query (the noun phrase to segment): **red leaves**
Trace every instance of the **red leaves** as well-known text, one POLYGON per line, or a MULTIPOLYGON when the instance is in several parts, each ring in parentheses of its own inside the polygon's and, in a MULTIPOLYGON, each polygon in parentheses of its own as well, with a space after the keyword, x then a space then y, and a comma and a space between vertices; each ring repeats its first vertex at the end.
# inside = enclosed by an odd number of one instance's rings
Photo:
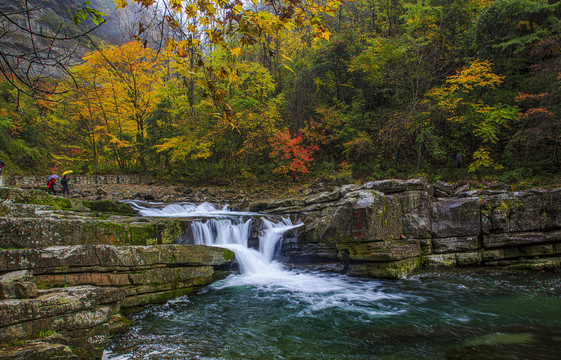
POLYGON ((303 139, 302 135, 292 138, 288 129, 285 130, 276 134, 269 141, 272 148, 270 155, 270 157, 279 163, 279 165, 274 171, 274 172, 286 174, 291 172, 308 173, 308 166, 313 159, 312 154, 319 149, 317 145, 304 146, 302 145, 303 139))

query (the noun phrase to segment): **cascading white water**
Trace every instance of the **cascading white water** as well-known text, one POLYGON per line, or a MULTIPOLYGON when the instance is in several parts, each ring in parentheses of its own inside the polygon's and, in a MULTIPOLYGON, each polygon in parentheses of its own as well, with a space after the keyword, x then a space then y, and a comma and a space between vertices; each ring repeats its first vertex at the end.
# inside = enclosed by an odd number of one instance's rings
POLYGON ((512 272, 488 275, 480 272, 460 274, 445 272, 430 273, 399 281, 369 280, 303 270, 284 270, 274 259, 274 252, 283 233, 294 226, 287 220, 276 224, 257 214, 230 212, 226 209, 217 210, 209 205, 173 205, 157 208, 133 205, 145 216, 194 217, 192 232, 200 243, 231 248, 235 251, 243 273, 231 275, 210 285, 194 296, 181 297, 159 306, 148 308, 132 316, 135 324, 129 334, 115 337, 104 354, 104 360, 230 359, 235 360, 298 359, 338 360, 347 359, 412 359, 477 358, 491 353, 501 358, 529 359, 540 353, 555 359, 559 348, 558 334, 561 327, 561 302, 559 277, 553 274, 544 278, 542 273, 529 279, 512 272), (252 216, 262 219, 259 251, 247 248, 252 216), (517 341, 500 342, 505 339, 517 341))
POLYGON ((364 285, 357 286, 347 281, 345 277, 322 274, 305 271, 290 271, 283 269, 282 264, 274 260, 275 252, 284 233, 301 225, 294 225, 288 218, 276 223, 269 220, 262 215, 254 213, 230 211, 227 207, 216 209, 212 204, 204 203, 199 205, 189 204, 175 204, 153 207, 146 207, 134 202, 129 202, 142 216, 189 218, 198 218, 192 222, 191 228, 195 243, 227 248, 235 252, 241 275, 229 277, 225 280, 212 284, 216 289, 246 285, 278 290, 284 290, 301 294, 303 301, 308 301, 310 296, 330 294, 329 299, 324 305, 328 306, 353 299, 360 299, 377 300, 388 295, 368 291, 365 294, 364 285), (259 239, 259 250, 251 249, 248 244, 252 219, 256 217, 260 218, 262 223, 259 239))
POLYGON ((284 233, 299 226, 293 224, 287 217, 277 224, 265 218, 261 218, 263 228, 259 236, 259 251, 248 247, 248 239, 250 235, 252 219, 256 214, 230 211, 225 207, 217 210, 212 204, 204 203, 199 205, 189 204, 176 204, 168 205, 162 208, 148 208, 132 203, 142 216, 169 217, 199 217, 201 221, 194 221, 191 226, 194 243, 227 248, 233 251, 239 264, 241 274, 251 276, 278 276, 283 272, 282 265, 274 261, 275 251, 284 233))

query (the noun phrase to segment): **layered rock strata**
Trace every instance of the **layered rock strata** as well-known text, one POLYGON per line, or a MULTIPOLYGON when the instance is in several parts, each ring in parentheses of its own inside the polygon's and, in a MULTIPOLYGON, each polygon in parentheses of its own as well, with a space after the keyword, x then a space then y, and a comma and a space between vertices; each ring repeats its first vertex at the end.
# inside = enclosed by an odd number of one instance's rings
MULTIPOLYGON (((29 351, 28 346, 38 347, 40 343, 49 343, 45 351, 50 352, 53 344, 68 346, 71 350, 68 354, 82 358, 100 358, 104 347, 111 336, 127 328, 129 324, 119 311, 162 302, 197 290, 215 280, 216 274, 214 267, 230 264, 235 256, 230 250, 194 245, 129 246, 93 245, 79 245, 34 249, 0 250, 0 288, 0 358, 16 358, 29 351)), ((66 348, 59 348, 64 353, 66 348)))
POLYGON ((440 182, 433 184, 416 179, 404 181, 392 180, 370 182, 360 186, 350 185, 304 198, 254 203, 250 209, 288 216, 303 222, 305 226, 300 233, 283 242, 282 252, 288 261, 317 269, 337 270, 351 275, 387 278, 399 278, 420 267, 491 266, 505 266, 526 269, 559 269, 561 264, 561 189, 536 189, 525 191, 509 192, 505 190, 469 190, 468 186, 455 186, 440 182))
POLYGON ((12 189, 0 189, 0 359, 100 359, 105 346, 111 336, 128 329, 130 323, 122 314, 142 306, 158 303, 193 292, 209 284, 225 272, 216 270, 230 265, 235 258, 230 250, 196 245, 176 245, 188 225, 182 221, 170 219, 145 219, 138 216, 127 204, 110 201, 91 201, 52 197, 40 191, 12 189), (154 246, 131 246, 127 244, 141 244, 154 246))
POLYGON ((115 245, 152 245, 177 243, 186 230, 189 224, 183 220, 145 218, 141 217, 126 203, 108 200, 97 201, 50 196, 43 191, 5 188, 0 188, 0 249, 25 248, 41 248, 45 247, 89 244, 96 245, 102 244, 115 245))

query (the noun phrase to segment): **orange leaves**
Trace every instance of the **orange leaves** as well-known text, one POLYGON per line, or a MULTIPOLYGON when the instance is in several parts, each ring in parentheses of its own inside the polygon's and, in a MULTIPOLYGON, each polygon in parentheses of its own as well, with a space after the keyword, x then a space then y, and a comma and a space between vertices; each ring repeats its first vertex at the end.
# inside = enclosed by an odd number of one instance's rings
POLYGON ((241 48, 237 47, 233 47, 235 48, 230 49, 230 53, 231 55, 236 57, 237 58, 242 52, 241 48))
POLYGON ((330 36, 332 33, 327 30, 323 30, 325 31, 322 31, 319 35, 320 38, 324 38, 325 40, 329 40, 330 36))
POLYGON ((286 174, 290 172, 305 173, 309 173, 308 166, 313 160, 312 156, 315 151, 320 149, 316 145, 302 146, 303 136, 294 137, 293 139, 288 129, 285 130, 278 133, 270 139, 270 144, 272 148, 270 155, 278 164, 278 166, 274 171, 274 172, 286 174))

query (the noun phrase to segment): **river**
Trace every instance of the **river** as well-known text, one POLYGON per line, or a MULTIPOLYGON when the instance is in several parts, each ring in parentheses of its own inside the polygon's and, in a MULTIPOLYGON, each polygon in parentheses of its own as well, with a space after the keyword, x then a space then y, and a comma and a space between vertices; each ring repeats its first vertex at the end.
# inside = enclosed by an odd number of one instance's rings
POLYGON ((558 273, 534 273, 491 270, 427 271, 398 280, 372 280, 299 270, 288 270, 274 259, 283 233, 297 226, 287 219, 277 222, 264 218, 258 251, 247 247, 250 220, 259 214, 230 212, 227 208, 216 209, 211 205, 176 204, 158 207, 137 206, 143 216, 195 217, 201 220, 192 225, 195 242, 231 248, 236 254, 241 270, 193 295, 186 296, 135 313, 131 317, 135 324, 128 333, 114 337, 103 357, 109 360, 142 359, 415 359, 559 359, 561 352, 561 280, 558 273))

